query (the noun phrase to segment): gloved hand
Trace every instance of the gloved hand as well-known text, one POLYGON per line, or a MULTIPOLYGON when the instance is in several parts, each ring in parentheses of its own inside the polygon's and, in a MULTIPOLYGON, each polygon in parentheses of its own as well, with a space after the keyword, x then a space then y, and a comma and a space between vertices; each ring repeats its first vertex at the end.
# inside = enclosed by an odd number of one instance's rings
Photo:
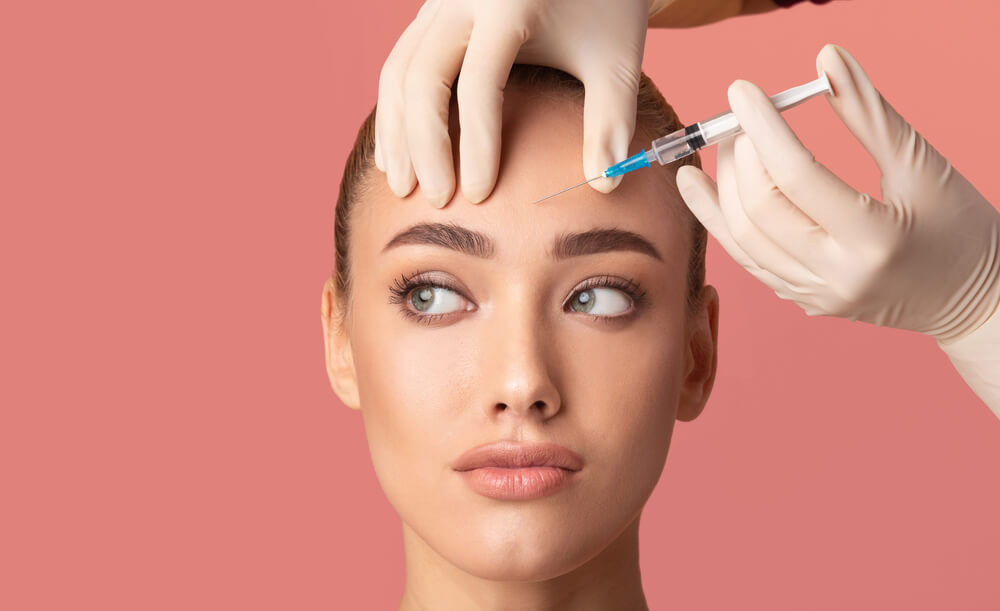
MULTIPOLYGON (((650 7, 649 0, 428 0, 397 42, 381 70, 376 117, 375 165, 386 173, 391 190, 401 198, 410 193, 418 179, 424 196, 439 208, 450 200, 455 190, 454 165, 448 127, 448 114, 452 83, 461 68, 457 94, 461 128, 460 167, 463 195, 477 204, 491 193, 497 178, 500 152, 502 94, 510 68, 514 62, 546 65, 566 71, 585 83, 583 176, 597 176, 610 165, 627 157, 635 123, 636 97, 650 7)), ((589 184, 606 193, 619 184, 621 177, 600 179, 589 184)))
POLYGON ((816 57, 818 70, 827 72, 835 95, 828 102, 876 161, 881 172, 882 201, 856 191, 815 160, 762 91, 747 81, 736 81, 729 88, 729 102, 745 132, 719 145, 717 169, 718 186, 703 172, 689 165, 678 168, 677 184, 689 208, 734 259, 783 298, 799 304, 808 315, 830 315, 924 333, 936 338, 961 374, 1000 416, 1000 227, 1000 213, 879 95, 856 60, 841 48, 827 44, 816 57))

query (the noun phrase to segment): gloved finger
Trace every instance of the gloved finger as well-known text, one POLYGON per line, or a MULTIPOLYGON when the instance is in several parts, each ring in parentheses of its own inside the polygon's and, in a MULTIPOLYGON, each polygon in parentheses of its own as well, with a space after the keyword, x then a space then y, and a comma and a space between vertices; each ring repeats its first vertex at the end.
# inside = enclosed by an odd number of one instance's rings
MULTIPOLYGON (((375 148, 374 155, 376 167, 386 173, 385 148, 383 136, 390 114, 402 116, 403 103, 402 96, 402 84, 406 66, 426 26, 426 4, 415 18, 405 29, 393 47, 383 65, 379 75, 375 127, 375 148)), ((402 134, 402 141, 405 148, 405 134, 402 134)))
POLYGON ((404 78, 405 112, 405 130, 413 167, 423 195, 434 207, 441 208, 452 198, 455 186, 454 165, 448 120, 452 85, 459 71, 472 27, 472 13, 457 11, 439 11, 429 25, 410 62, 404 78))
POLYGON ((759 87, 747 81, 737 80, 728 89, 730 104, 740 123, 745 134, 750 138, 762 163, 771 177, 787 198, 841 243, 854 244, 869 239, 863 225, 869 218, 870 197, 859 193, 817 161, 809 150, 802 144, 768 97, 759 87))
POLYGON ((745 135, 740 134, 736 138, 728 139, 718 145, 717 160, 717 176, 720 207, 724 216, 731 235, 740 246, 756 263, 760 267, 769 271, 792 286, 802 286, 813 284, 818 280, 815 275, 792 257, 778 244, 774 243, 753 224, 745 213, 741 197, 736 170, 735 149, 737 139, 749 140, 745 135))
POLYGON ((734 165, 739 198, 745 215, 754 226, 774 244, 780 245, 783 250, 814 274, 822 275, 832 259, 832 251, 836 246, 825 229, 818 224, 790 201, 776 185, 761 162, 751 141, 743 135, 735 137, 734 148, 734 165))
POLYGON ((816 62, 818 70, 826 71, 836 95, 828 100, 835 111, 848 128, 872 156, 883 175, 891 175, 895 169, 907 170, 919 167, 922 174, 934 177, 942 176, 950 167, 946 159, 927 143, 919 133, 889 105, 873 85, 857 60, 841 47, 829 43, 818 53, 816 62))
POLYGON ((460 170, 462 189, 465 198, 474 203, 479 203, 489 195, 496 183, 500 158, 503 93, 510 70, 520 48, 527 38, 527 31, 516 21, 520 16, 510 14, 506 5, 494 5, 502 8, 479 17, 472 31, 458 81, 457 94, 461 130, 460 143, 460 170))
POLYGON ((417 181, 412 166, 406 140, 403 89, 404 78, 407 66, 433 15, 437 5, 437 0, 430 0, 422 6, 414 20, 409 24, 397 41, 380 71, 375 122, 375 166, 386 173, 389 187, 397 197, 404 197, 412 191, 417 181))
MULTIPOLYGON (((638 61, 635 66, 609 66, 586 75, 583 80, 585 85, 583 161, 584 176, 588 179, 598 176, 611 165, 625 159, 628 155, 628 148, 634 134, 638 86, 640 75, 640 66, 638 61)), ((610 178, 602 178, 587 184, 600 192, 609 193, 621 183, 622 176, 610 178)))
POLYGON ((693 166, 687 165, 679 167, 676 176, 678 189, 685 203, 698 220, 736 262, 774 291, 787 291, 789 287, 786 282, 772 273, 759 267, 756 263, 732 238, 721 210, 717 186, 705 172, 693 166))

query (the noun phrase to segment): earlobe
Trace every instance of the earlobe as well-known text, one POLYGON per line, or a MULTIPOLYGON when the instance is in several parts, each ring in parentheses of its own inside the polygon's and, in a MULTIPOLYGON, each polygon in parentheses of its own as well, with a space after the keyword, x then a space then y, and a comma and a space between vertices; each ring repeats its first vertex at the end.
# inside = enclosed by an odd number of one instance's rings
POLYGON ((324 338, 324 347, 326 367, 332 388, 343 403, 349 408, 359 410, 360 406, 356 372, 348 334, 342 324, 341 300, 338 299, 335 278, 330 276, 324 285, 322 295, 321 316, 324 338))
POLYGON ((688 361, 678 406, 677 419, 683 421, 691 421, 699 416, 706 404, 714 383, 717 365, 718 327, 719 299, 718 294, 713 286, 707 285, 701 290, 701 306, 697 312, 691 315, 687 354, 688 361))

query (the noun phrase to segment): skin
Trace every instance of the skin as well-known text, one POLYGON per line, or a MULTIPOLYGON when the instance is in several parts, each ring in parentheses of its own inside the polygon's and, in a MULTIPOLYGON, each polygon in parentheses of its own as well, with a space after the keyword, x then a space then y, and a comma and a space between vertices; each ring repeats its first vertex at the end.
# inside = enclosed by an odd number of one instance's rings
POLYGON ((685 316, 686 272, 690 242, 672 169, 662 168, 636 173, 608 196, 582 187, 536 206, 532 201, 579 180, 583 109, 574 103, 508 88, 505 92, 502 164, 496 191, 480 205, 468 202, 459 192, 444 209, 434 209, 417 190, 401 201, 379 180, 374 180, 355 213, 351 246, 353 298, 347 323, 335 325, 340 312, 332 278, 322 290, 322 316, 328 373, 334 390, 345 405, 361 412, 377 479, 403 523, 407 583, 398 610, 645 610, 638 556, 639 516, 664 467, 675 419, 692 420, 702 411, 715 378, 719 301, 714 287, 703 288, 703 306, 691 316, 685 316), (449 465, 468 448, 502 439, 557 442, 577 452, 585 462, 572 484, 549 496, 527 501, 498 501, 475 494, 449 465), (451 222, 489 235, 495 245, 492 258, 480 258, 435 245, 407 244, 383 252, 383 247, 399 232, 419 222, 451 222), (605 227, 625 229, 647 238, 663 260, 636 251, 612 251, 554 260, 547 253, 556 235, 605 227), (429 326, 403 316, 402 307, 422 316, 411 298, 391 305, 389 288, 397 278, 423 270, 462 289, 460 293, 436 287, 431 312, 449 312, 429 326), (580 312, 579 290, 584 281, 607 274, 636 281, 646 293, 646 304, 631 319, 611 324, 594 316, 615 316, 633 307, 621 289, 600 287, 591 296, 597 314, 580 312))
POLYGON ((779 6, 770 0, 650 0, 650 10, 649 27, 660 28, 672 28, 693 27, 717 22, 734 16, 755 14, 775 10, 779 6))

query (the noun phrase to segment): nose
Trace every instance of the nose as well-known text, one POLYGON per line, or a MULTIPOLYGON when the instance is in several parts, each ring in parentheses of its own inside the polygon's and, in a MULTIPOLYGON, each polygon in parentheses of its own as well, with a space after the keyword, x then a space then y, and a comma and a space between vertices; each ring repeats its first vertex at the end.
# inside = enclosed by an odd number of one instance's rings
POLYGON ((481 356, 481 387, 486 394, 483 400, 490 419, 530 419, 546 422, 561 410, 561 398, 554 376, 559 364, 557 346, 551 332, 552 324, 547 324, 531 297, 524 295, 517 298, 510 294, 510 298, 497 303, 491 320, 485 325, 481 356))

